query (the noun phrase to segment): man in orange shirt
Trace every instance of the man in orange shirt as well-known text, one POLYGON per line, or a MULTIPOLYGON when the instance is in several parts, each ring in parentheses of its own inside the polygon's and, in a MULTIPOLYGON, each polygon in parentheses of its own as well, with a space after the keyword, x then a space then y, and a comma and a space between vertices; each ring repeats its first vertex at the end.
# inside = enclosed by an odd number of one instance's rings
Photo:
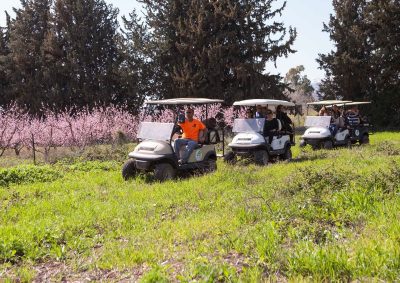
POLYGON ((199 142, 203 142, 207 132, 207 130, 205 126, 202 122, 198 120, 193 118, 194 110, 189 107, 186 111, 186 117, 185 121, 177 124, 182 128, 183 133, 182 138, 175 140, 174 147, 175 152, 178 158, 178 162, 182 164, 183 163, 187 163, 190 155, 199 142), (182 146, 186 146, 185 150, 181 157, 179 151, 182 146))

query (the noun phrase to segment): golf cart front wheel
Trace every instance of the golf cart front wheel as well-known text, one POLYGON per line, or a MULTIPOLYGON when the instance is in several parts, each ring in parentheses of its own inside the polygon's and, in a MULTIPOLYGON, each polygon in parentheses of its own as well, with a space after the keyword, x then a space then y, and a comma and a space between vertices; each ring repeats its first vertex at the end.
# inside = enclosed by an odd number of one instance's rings
POLYGON ((236 161, 236 156, 234 152, 231 151, 229 152, 228 153, 224 155, 224 162, 231 164, 234 164, 236 161))
POLYGON ((137 172, 137 170, 135 165, 135 161, 134 159, 130 159, 123 165, 122 172, 122 176, 124 180, 127 180, 135 177, 137 172))
POLYGON ((174 179, 176 175, 176 171, 171 164, 167 163, 159 163, 154 166, 154 178, 157 180, 162 182, 163 181, 174 179))
POLYGON ((268 165, 269 160, 269 156, 267 151, 265 150, 258 150, 260 151, 256 151, 254 154, 255 163, 263 166, 268 165))
POLYGON ((332 149, 333 147, 333 142, 330 140, 326 140, 323 145, 324 149, 332 149))

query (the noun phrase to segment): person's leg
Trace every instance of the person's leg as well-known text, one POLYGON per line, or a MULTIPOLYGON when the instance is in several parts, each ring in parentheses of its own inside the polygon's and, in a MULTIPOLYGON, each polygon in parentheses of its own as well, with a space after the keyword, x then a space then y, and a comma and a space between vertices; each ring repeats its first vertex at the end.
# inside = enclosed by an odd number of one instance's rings
POLYGON ((289 132, 290 140, 290 141, 293 145, 294 141, 294 136, 293 129, 289 124, 287 127, 287 132, 289 132))
POLYGON ((181 159, 182 159, 183 164, 184 163, 188 162, 188 160, 195 147, 197 146, 197 142, 190 140, 188 140, 186 146, 186 147, 181 159))
POLYGON ((176 139, 174 143, 174 150, 176 155, 179 160, 180 158, 180 148, 185 145, 187 144, 188 140, 186 139, 176 139))
POLYGON ((269 139, 269 143, 271 146, 273 139, 273 133, 272 132, 268 134, 269 139))

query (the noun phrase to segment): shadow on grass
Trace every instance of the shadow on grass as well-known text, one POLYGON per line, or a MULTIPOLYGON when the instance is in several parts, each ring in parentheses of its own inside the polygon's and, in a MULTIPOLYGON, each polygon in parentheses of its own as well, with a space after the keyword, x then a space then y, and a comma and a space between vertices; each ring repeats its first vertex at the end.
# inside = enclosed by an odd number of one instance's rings
MULTIPOLYGON (((172 181, 182 181, 190 179, 204 176, 208 174, 212 174, 214 172, 210 171, 205 171, 198 169, 194 170, 186 170, 178 171, 176 177, 171 180, 172 181)), ((140 173, 136 176, 136 180, 137 178, 142 182, 149 185, 166 182, 170 180, 161 181, 155 178, 153 173, 151 172, 147 172, 145 173, 140 173)))

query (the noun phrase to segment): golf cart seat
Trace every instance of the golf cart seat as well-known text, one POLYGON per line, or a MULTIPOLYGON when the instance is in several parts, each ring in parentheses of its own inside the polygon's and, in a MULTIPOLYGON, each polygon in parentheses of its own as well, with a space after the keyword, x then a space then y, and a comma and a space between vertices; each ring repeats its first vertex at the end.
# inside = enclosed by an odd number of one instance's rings
POLYGON ((283 131, 282 130, 282 121, 281 123, 280 119, 276 119, 278 123, 278 128, 277 132, 283 131))
POLYGON ((277 119, 278 123, 278 129, 274 135, 275 136, 280 136, 290 134, 290 132, 286 130, 284 126, 283 125, 282 121, 279 119, 277 119))
POLYGON ((217 122, 215 118, 211 117, 211 118, 204 120, 203 122, 207 129, 207 134, 205 140, 203 144, 216 144, 220 142, 221 140, 218 131, 216 130, 217 122))

